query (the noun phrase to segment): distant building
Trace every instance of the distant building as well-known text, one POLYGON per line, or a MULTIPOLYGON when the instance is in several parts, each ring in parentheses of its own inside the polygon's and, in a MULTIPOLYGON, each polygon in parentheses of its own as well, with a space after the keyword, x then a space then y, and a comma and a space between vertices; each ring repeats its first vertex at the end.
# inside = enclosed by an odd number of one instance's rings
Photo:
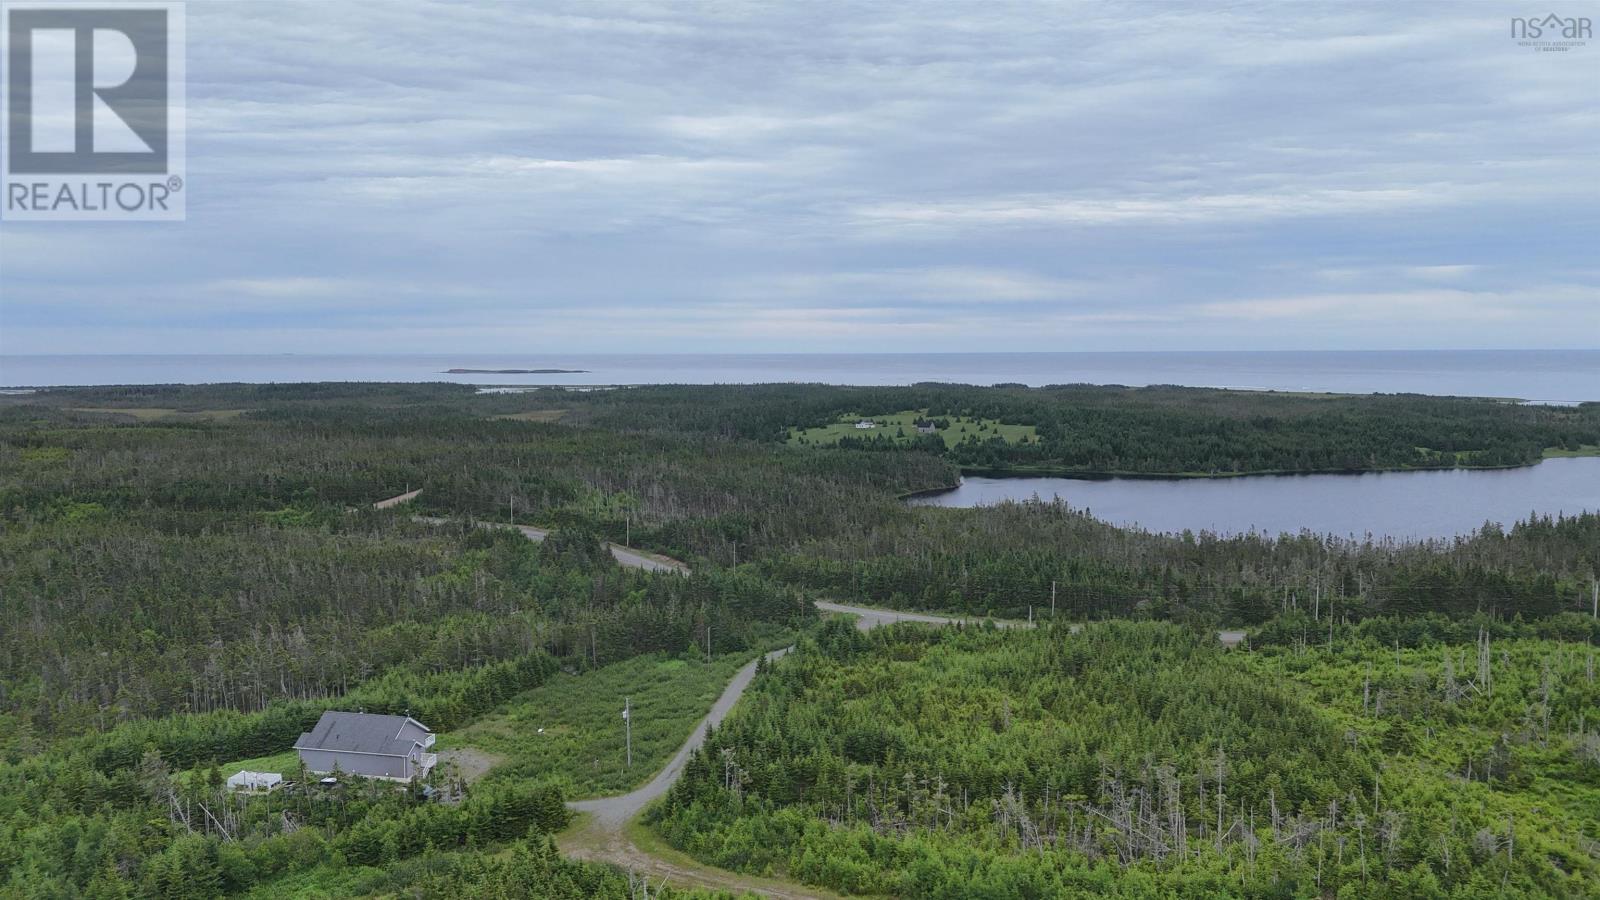
POLYGON ((856 423, 854 427, 861 430, 877 428, 876 423, 870 420, 862 419, 856 423))
POLYGON ((226 779, 226 784, 229 790, 237 792, 269 792, 281 786, 283 782, 282 776, 277 773, 270 773, 242 770, 226 779))
POLYGON ((922 434, 932 434, 937 432, 936 426, 931 423, 927 423, 925 424, 920 424, 916 426, 918 432, 922 434))
POLYGON ((437 755, 424 752, 435 743, 435 735, 425 726, 408 716, 380 715, 334 711, 325 711, 311 732, 301 734, 294 747, 309 772, 327 775, 335 770, 352 775, 401 781, 424 778, 436 763, 437 755))

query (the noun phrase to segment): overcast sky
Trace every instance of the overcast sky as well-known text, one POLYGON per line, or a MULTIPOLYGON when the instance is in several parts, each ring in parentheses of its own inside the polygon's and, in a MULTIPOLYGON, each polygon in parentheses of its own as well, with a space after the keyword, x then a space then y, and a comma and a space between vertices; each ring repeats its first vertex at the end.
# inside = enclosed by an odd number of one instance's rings
POLYGON ((943 4, 335 2, 188 3, 188 222, 0 224, 0 352, 827 351, 1600 347, 1600 41, 1567 53, 1537 53, 1510 38, 1509 17, 1551 11, 1600 19, 1600 3, 943 4))

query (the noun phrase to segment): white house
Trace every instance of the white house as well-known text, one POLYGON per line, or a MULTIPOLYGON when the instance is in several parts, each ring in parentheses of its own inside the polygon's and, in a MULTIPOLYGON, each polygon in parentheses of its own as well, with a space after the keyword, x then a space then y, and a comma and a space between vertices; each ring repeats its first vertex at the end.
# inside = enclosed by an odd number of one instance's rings
POLYGON ((859 430, 872 429, 876 427, 876 423, 870 420, 862 419, 857 422, 854 427, 859 430))
POLYGON ((283 779, 280 774, 242 770, 226 779, 226 784, 229 790, 237 792, 269 792, 281 786, 283 779))

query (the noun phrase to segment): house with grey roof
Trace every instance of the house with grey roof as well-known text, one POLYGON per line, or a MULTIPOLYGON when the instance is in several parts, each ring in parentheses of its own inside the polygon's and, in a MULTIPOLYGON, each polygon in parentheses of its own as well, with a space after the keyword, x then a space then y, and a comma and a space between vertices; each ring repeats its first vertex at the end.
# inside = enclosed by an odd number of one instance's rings
POLYGON ((335 771, 365 777, 404 781, 425 778, 438 759, 435 754, 425 752, 435 743, 435 735, 425 726, 408 716, 381 715, 335 711, 324 711, 312 731, 301 734, 294 747, 309 772, 323 774, 335 771))

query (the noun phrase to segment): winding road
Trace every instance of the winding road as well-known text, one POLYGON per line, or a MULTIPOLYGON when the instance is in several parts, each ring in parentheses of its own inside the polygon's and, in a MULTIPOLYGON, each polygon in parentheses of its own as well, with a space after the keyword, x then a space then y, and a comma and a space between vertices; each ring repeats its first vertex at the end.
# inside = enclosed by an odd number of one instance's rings
MULTIPOLYGON (((629 827, 649 803, 664 795, 678 778, 690 757, 703 745, 710 728, 724 721, 752 681, 759 661, 753 661, 740 669, 668 764, 645 785, 622 795, 568 802, 567 806, 581 815, 576 824, 557 838, 560 849, 570 857, 612 864, 642 876, 680 886, 756 894, 788 900, 834 897, 825 891, 780 880, 743 875, 701 864, 671 850, 643 849, 629 835, 629 827)), ((1034 623, 951 616, 848 605, 827 601, 814 602, 821 612, 856 616, 858 629, 867 631, 884 624, 911 622, 942 626, 992 621, 1000 627, 1032 627, 1034 623)), ((620 565, 652 572, 690 573, 687 565, 667 557, 609 542, 605 545, 620 565)), ((480 527, 514 527, 535 542, 546 540, 550 531, 534 526, 479 521, 480 527)), ((1222 642, 1231 646, 1244 638, 1244 632, 1218 632, 1222 642)), ((767 661, 777 660, 794 648, 787 647, 764 654, 767 661)), ((416 521, 432 524, 446 524, 444 518, 417 516, 416 521)), ((384 503, 391 505, 411 499, 415 492, 384 503)))
MULTIPOLYGON (((605 542, 606 547, 616 561, 622 566, 651 572, 689 574, 690 570, 687 565, 677 560, 611 542, 605 542)), ((481 528, 515 528, 532 542, 544 542, 552 530, 529 525, 518 525, 480 520, 475 523, 481 528)), ((434 516, 414 516, 414 520, 423 524, 440 525, 448 523, 450 519, 434 516)), ((412 497, 421 490, 402 497, 379 502, 390 505, 412 497)))
MULTIPOLYGON (((653 801, 666 793, 677 779, 688 760, 704 743, 709 729, 725 720, 753 679, 759 662, 753 661, 739 669, 715 703, 667 765, 642 787, 622 795, 569 802, 567 807, 585 816, 557 840, 563 852, 576 858, 609 863, 650 878, 661 879, 681 887, 695 887, 753 893, 776 898, 813 898, 833 896, 814 888, 766 878, 755 878, 706 866, 674 854, 670 856, 641 849, 627 834, 627 826, 653 801)), ((945 625, 975 622, 979 620, 880 609, 817 601, 815 605, 824 612, 857 615, 857 626, 865 631, 886 623, 905 622, 945 625)), ((776 660, 794 649, 790 647, 769 652, 763 657, 768 661, 776 660)), ((1021 623, 997 623, 1004 627, 1021 623)))
MULTIPOLYGON (((685 743, 662 770, 644 786, 628 793, 610 797, 569 802, 567 806, 575 811, 590 814, 594 825, 607 830, 620 830, 650 802, 665 794, 678 777, 691 755, 703 745, 710 727, 721 723, 753 679, 758 663, 754 660, 737 671, 708 713, 698 724, 685 743)), ((789 652, 793 647, 768 652, 764 658, 770 662, 789 652)))
MULTIPOLYGON (((739 669, 705 717, 698 724, 685 743, 663 769, 646 785, 628 793, 610 797, 569 802, 568 806, 576 811, 590 814, 595 825, 609 829, 620 829, 650 802, 666 793, 678 776, 691 755, 702 746, 710 727, 720 724, 734 706, 753 679, 758 663, 753 661, 739 669)), ((891 622, 915 622, 939 625, 974 623, 978 621, 918 613, 903 612, 817 601, 815 607, 825 612, 856 615, 859 629, 864 631, 891 622)), ((767 653, 764 658, 770 662, 783 656, 794 648, 788 647, 767 653)), ((1004 627, 1020 623, 997 623, 1004 627)))

